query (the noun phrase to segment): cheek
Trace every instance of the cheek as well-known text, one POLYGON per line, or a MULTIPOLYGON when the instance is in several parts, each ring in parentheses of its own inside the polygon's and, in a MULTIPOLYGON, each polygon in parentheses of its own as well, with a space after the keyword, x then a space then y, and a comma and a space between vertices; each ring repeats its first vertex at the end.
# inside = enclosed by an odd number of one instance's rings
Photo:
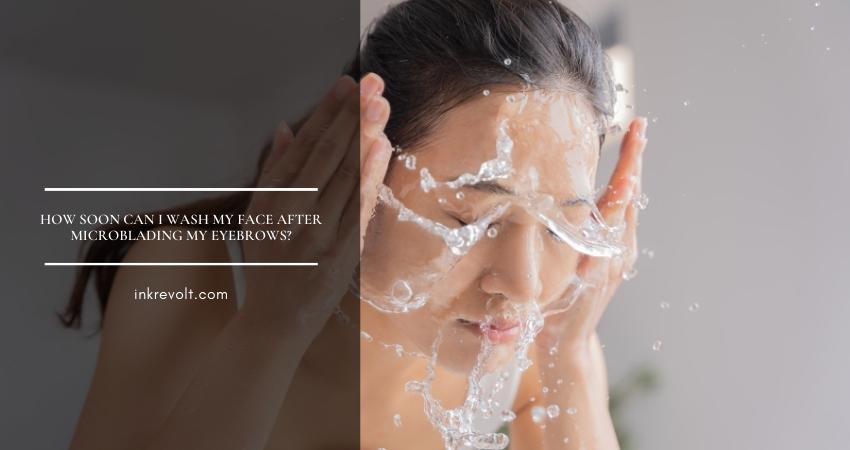
POLYGON ((575 275, 580 257, 579 253, 571 248, 566 244, 554 242, 550 244, 553 248, 547 251, 541 265, 540 276, 543 286, 541 304, 546 304, 558 300, 567 290, 571 284, 575 275))
POLYGON ((361 279, 367 285, 384 291, 390 288, 395 281, 421 276, 433 271, 446 252, 445 247, 439 238, 426 232, 411 222, 398 221, 398 211, 381 204, 367 230, 361 262, 361 279))

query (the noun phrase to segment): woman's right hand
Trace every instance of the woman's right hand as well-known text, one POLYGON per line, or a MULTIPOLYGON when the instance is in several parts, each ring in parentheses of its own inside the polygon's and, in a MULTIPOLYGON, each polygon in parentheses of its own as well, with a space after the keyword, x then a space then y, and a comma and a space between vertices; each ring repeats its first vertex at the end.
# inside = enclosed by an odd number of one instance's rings
MULTIPOLYGON (((320 330, 345 293, 358 262, 366 229, 377 201, 377 185, 383 181, 392 151, 391 146, 383 132, 389 116, 389 104, 382 96, 384 84, 378 75, 370 74, 361 80, 358 96, 355 81, 348 76, 340 78, 295 136, 284 123, 276 131, 271 152, 265 161, 257 187, 317 187, 319 192, 255 192, 245 214, 320 214, 321 225, 295 225, 288 241, 245 241, 243 245, 246 262, 318 262, 318 267, 270 266, 246 268, 246 303, 242 312, 256 321, 279 331, 294 331, 311 341, 320 330)), ((253 225, 244 229, 282 228, 253 225)))

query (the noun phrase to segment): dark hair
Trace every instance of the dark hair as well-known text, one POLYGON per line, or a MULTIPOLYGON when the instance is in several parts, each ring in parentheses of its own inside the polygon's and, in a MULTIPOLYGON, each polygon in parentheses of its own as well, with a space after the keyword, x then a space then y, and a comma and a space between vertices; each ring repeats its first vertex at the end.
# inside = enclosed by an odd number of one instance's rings
POLYGON ((558 1, 536 0, 408 0, 392 7, 372 26, 361 48, 358 75, 374 72, 382 77, 386 84, 384 94, 393 109, 385 132, 394 145, 409 147, 420 143, 445 112, 476 95, 488 86, 530 84, 535 88, 567 88, 580 93, 591 103, 601 118, 612 116, 614 91, 607 60, 596 35, 585 22, 558 1))
MULTIPOLYGON (((373 71, 385 80, 384 94, 393 109, 385 131, 390 141, 401 147, 410 147, 422 142, 445 112, 476 95, 488 86, 529 84, 537 88, 555 87, 571 89, 584 95, 591 103, 600 117, 607 118, 612 114, 614 93, 607 60, 596 35, 578 16, 557 1, 539 0, 407 0, 391 7, 372 26, 346 73, 356 79, 373 71)), ((89 279, 93 277, 102 315, 106 310, 108 296, 116 273, 116 267, 83 267, 78 271, 69 302, 60 317, 65 326, 78 328, 81 323, 82 306, 89 279)), ((250 202, 250 192, 204 200, 159 212, 181 214, 202 213, 215 214, 244 212, 250 202)), ((85 262, 114 262, 123 260, 133 241, 95 241, 83 246, 80 256, 85 262)), ((117 225, 103 229, 142 231, 152 226, 136 225, 117 225)), ((256 185, 260 168, 271 148, 270 141, 262 150, 257 173, 249 186, 256 185)))

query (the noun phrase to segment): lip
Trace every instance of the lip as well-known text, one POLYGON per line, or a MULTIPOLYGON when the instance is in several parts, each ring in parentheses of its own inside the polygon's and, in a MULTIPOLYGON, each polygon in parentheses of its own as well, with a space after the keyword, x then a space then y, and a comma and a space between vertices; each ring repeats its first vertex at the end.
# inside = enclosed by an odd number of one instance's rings
POLYGON ((456 320, 461 326, 475 334, 482 335, 486 335, 489 340, 495 344, 500 344, 509 343, 515 341, 519 334, 519 322, 515 320, 501 319, 495 319, 485 326, 480 322, 461 318, 456 320))

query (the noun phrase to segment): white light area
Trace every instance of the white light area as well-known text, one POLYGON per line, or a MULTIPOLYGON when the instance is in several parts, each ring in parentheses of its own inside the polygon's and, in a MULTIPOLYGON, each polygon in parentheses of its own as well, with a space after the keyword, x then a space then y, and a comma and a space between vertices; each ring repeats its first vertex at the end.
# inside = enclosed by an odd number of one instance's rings
POLYGON ((620 92, 616 92, 616 101, 614 111, 614 124, 619 124, 626 128, 635 115, 635 111, 637 107, 635 104, 634 71, 634 56, 632 51, 629 47, 622 45, 615 45, 605 50, 611 61, 611 69, 615 85, 620 84, 628 93, 624 91, 620 92), (631 105, 631 109, 627 108, 627 105, 631 105))

